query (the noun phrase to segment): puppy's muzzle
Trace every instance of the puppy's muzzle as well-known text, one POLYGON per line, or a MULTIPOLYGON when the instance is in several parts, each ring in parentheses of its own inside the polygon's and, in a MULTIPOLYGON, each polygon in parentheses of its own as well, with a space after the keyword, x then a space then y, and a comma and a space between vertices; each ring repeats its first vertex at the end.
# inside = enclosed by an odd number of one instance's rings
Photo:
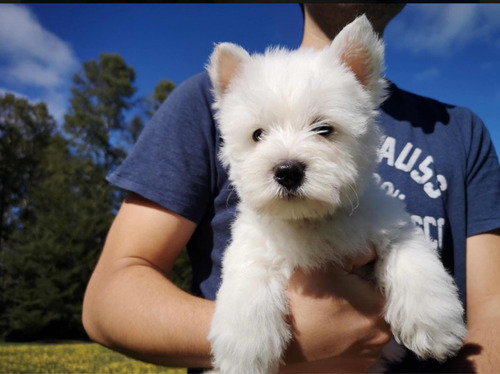
POLYGON ((306 165, 300 161, 292 160, 288 160, 279 163, 275 166, 273 170, 274 174, 274 180, 288 191, 292 192, 302 185, 303 181, 304 181, 306 165))

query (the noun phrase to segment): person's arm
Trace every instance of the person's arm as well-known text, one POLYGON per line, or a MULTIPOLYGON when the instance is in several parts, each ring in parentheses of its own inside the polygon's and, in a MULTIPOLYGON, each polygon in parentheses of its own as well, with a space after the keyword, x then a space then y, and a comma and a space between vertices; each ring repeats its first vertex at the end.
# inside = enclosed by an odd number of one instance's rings
POLYGON ((459 372, 491 373, 500 371, 500 229, 491 232, 472 236, 467 239, 466 267, 467 275, 467 313, 468 333, 464 347, 454 362, 453 369, 459 372))
MULTIPOLYGON (((101 344, 141 360, 168 366, 195 367, 210 367, 210 347, 207 336, 215 303, 186 294, 170 282, 167 277, 177 256, 196 228, 194 223, 136 195, 130 195, 123 204, 110 230, 103 252, 88 286, 84 301, 83 318, 85 328, 91 338, 101 344)), ((307 276, 298 271, 294 276, 289 287, 291 316, 295 337, 287 352, 285 360, 291 364, 282 369, 288 372, 311 372, 313 365, 316 372, 329 372, 340 370, 344 372, 357 372, 365 370, 373 364, 390 335, 381 315, 382 308, 381 297, 372 284, 351 273, 333 267, 325 271, 317 271, 307 276)))
POLYGON ((210 363, 210 347, 206 337, 213 310, 213 303, 193 296, 181 290, 168 280, 167 276, 171 271, 174 261, 191 236, 196 226, 193 222, 166 210, 139 196, 131 194, 125 200, 111 227, 101 256, 87 288, 83 306, 83 324, 90 338, 101 344, 136 358, 153 363, 174 366, 208 367, 210 363))

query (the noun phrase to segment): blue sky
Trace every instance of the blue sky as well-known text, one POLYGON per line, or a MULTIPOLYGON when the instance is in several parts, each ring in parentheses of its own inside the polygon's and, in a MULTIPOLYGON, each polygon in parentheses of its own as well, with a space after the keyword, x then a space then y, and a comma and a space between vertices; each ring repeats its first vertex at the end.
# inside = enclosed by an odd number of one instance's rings
MULTIPOLYGON (((136 72, 137 96, 146 96, 161 79, 169 79, 177 84, 202 70, 215 42, 230 41, 241 45, 251 52, 263 52, 268 45, 281 45, 291 48, 299 47, 302 33, 302 16, 298 5, 292 4, 0 4, 0 94, 6 91, 14 92, 34 102, 42 100, 48 103, 50 111, 60 122, 69 104, 71 78, 85 60, 97 59, 101 52, 120 53, 136 72)), ((469 107, 483 119, 489 129, 498 152, 500 146, 500 4, 410 4, 391 23, 386 30, 386 76, 402 88, 449 103, 469 107)))

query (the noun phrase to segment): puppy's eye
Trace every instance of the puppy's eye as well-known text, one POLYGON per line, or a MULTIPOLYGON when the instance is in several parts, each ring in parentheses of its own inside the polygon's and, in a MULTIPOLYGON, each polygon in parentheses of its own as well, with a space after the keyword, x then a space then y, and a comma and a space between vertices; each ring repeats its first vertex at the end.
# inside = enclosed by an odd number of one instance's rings
POLYGON ((260 129, 255 130, 252 135, 252 139, 256 142, 260 141, 262 138, 264 133, 263 129, 262 129, 258 128, 260 129))
POLYGON ((313 131, 319 135, 326 137, 333 133, 334 131, 334 129, 332 125, 326 124, 323 123, 318 126, 314 127, 312 131, 313 131))

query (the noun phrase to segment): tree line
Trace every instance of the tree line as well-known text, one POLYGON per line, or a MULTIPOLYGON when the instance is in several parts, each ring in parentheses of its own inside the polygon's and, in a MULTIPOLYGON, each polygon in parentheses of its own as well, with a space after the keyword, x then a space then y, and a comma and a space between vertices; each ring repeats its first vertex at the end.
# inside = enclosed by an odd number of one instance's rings
MULTIPOLYGON (((73 76, 69 109, 62 125, 58 125, 43 102, 35 104, 9 93, 0 96, 0 339, 10 341, 27 341, 45 339, 86 339, 81 322, 81 306, 85 288, 103 246, 107 232, 124 196, 124 192, 114 188, 105 180, 105 176, 122 162, 147 121, 176 86, 168 80, 161 80, 150 95, 144 98, 136 98, 135 71, 119 54, 101 54, 98 59, 84 62, 79 72, 73 76)), ((189 289, 189 263, 184 253, 174 268, 173 280, 184 289, 189 289)))

